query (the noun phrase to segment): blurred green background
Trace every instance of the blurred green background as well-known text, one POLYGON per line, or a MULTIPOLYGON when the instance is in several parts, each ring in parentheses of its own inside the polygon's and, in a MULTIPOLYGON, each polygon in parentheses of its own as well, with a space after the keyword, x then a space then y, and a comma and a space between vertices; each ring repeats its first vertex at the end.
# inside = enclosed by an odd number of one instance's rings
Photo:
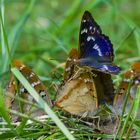
MULTIPOLYGON (((97 23, 100 25, 104 34, 108 35, 114 47, 115 59, 115 63, 120 66, 124 70, 128 69, 132 62, 140 60, 140 5, 140 0, 74 0, 40 0, 42 1, 34 0, 1 0, 1 7, 2 15, 4 18, 4 24, 8 39, 9 47, 11 52, 12 58, 17 58, 23 61, 27 65, 33 68, 34 72, 40 76, 43 81, 45 81, 48 86, 51 86, 52 82, 59 84, 62 73, 65 60, 70 49, 78 47, 78 38, 80 22, 82 15, 85 10, 89 10, 92 14, 97 23)), ((6 56, 5 50, 2 44, 2 37, 1 35, 0 64, 0 76, 5 84, 9 76, 7 74, 9 70, 8 63, 6 56)))

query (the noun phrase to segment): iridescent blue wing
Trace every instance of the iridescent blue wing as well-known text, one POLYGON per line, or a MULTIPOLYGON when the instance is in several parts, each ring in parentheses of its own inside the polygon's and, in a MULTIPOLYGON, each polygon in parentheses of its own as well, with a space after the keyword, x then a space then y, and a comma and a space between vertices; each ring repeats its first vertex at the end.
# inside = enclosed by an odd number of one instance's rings
POLYGON ((114 58, 113 50, 113 46, 109 39, 106 35, 102 34, 102 32, 99 25, 96 23, 91 14, 87 11, 86 10, 82 18, 81 23, 80 31, 79 36, 79 46, 78 50, 79 54, 79 63, 82 65, 90 66, 91 67, 97 70, 98 70, 109 73, 115 74, 119 72, 120 70, 121 69, 113 64, 112 63, 112 62, 114 58))

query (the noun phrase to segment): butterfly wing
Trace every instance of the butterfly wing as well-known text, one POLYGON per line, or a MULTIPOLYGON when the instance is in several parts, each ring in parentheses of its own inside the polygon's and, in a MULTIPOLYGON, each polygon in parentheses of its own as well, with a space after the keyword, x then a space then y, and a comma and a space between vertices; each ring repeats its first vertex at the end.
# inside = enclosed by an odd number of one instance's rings
POLYGON ((113 103, 114 95, 115 97, 114 91, 113 82, 111 78, 111 75, 109 74, 94 70, 92 72, 98 76, 94 77, 94 80, 96 87, 98 98, 99 105, 100 104, 105 104, 107 103, 112 105, 113 103))
MULTIPOLYGON (((130 69, 130 70, 127 71, 124 75, 124 77, 121 83, 118 91, 116 95, 115 96, 113 105, 115 110, 118 115, 121 115, 124 102, 124 101, 126 97, 126 95, 130 81, 132 80, 132 85, 129 86, 131 86, 130 89, 130 94, 128 98, 127 105, 125 111, 126 115, 127 114, 133 99, 134 98, 137 87, 140 83, 140 62, 137 62, 133 63, 130 69), (132 77, 133 75, 133 79, 131 79, 132 77)), ((139 114, 140 112, 140 111, 138 112, 139 114)), ((140 115, 139 116, 140 118, 140 115)))
POLYGON ((96 23, 91 14, 87 11, 86 10, 82 18, 81 23, 79 37, 79 46, 78 50, 79 56, 79 64, 89 66, 96 69, 101 71, 110 73, 115 74, 119 72, 120 70, 120 68, 113 64, 112 63, 112 62, 114 58, 113 50, 113 46, 109 39, 106 35, 102 34, 102 32, 99 25, 96 23))
POLYGON ((65 82, 69 79, 71 79, 69 78, 73 75, 74 71, 75 62, 78 58, 78 51, 76 49, 72 48, 69 53, 68 56, 68 57, 66 61, 64 72, 63 77, 63 81, 65 82))
POLYGON ((55 105, 63 109, 63 110, 72 114, 84 117, 89 116, 93 116, 94 113, 98 106, 98 103, 96 89, 94 82, 89 73, 84 73, 86 72, 78 74, 77 75, 77 76, 69 80, 60 88, 58 92, 58 96, 56 97, 56 101, 55 105))
POLYGON ((7 108, 11 108, 12 106, 12 102, 13 104, 14 97, 16 93, 16 88, 13 75, 11 73, 10 76, 9 81, 6 87, 5 94, 6 94, 5 97, 5 103, 7 107, 7 108), (9 96, 10 95, 12 96, 9 96))
MULTIPOLYGON (((32 70, 32 69, 25 65, 20 61, 18 60, 14 60, 13 63, 13 65, 19 69, 20 71, 25 77, 31 85, 40 95, 41 96, 47 100, 45 101, 49 104, 48 105, 52 106, 52 104, 51 100, 48 95, 46 88, 39 78, 32 70)), ((20 89, 21 94, 23 92, 24 94, 24 92, 26 93, 27 92, 25 88, 23 87, 25 89, 20 89)))
MULTIPOLYGON (((52 106, 52 104, 51 100, 48 95, 46 88, 39 78, 32 70, 32 69, 23 64, 22 62, 18 60, 14 60, 13 63, 14 67, 16 67, 23 75, 28 81, 33 88, 35 88, 35 89, 40 95, 48 104, 50 106, 52 106)), ((6 95, 5 100, 5 102, 8 108, 13 108, 11 109, 19 110, 18 104, 14 99, 15 94, 16 96, 16 87, 13 75, 12 76, 12 72, 10 75, 10 79, 6 89, 6 93, 11 94, 12 94, 12 98, 10 95, 10 97, 6 95)), ((19 91, 21 93, 21 97, 28 101, 33 102, 33 98, 28 92, 22 84, 18 81, 19 91)), ((24 108, 24 112, 28 112, 31 106, 25 104, 24 108)), ((38 114, 39 116, 40 110, 39 112, 38 110, 36 115, 36 112, 34 112, 35 116, 38 114)), ((15 118, 14 120, 16 120, 15 118)))

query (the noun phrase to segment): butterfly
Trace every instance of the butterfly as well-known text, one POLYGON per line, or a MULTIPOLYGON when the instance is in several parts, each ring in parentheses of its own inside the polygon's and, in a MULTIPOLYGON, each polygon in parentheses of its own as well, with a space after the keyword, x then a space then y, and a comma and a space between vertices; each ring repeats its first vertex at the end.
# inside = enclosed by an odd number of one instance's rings
POLYGON ((72 48, 67 59, 64 72, 63 78, 65 82, 63 83, 62 84, 58 91, 58 94, 56 98, 55 105, 59 107, 63 110, 72 114, 84 117, 93 115, 98 106, 98 103, 96 89, 94 82, 93 76, 90 70, 82 68, 77 67, 74 62, 77 58, 77 50, 72 48))
MULTIPOLYGON (((98 76, 94 78, 94 80, 96 84, 98 96, 99 103, 103 103, 107 102, 111 104, 113 104, 114 92, 114 88, 112 79, 110 74, 115 74, 119 72, 120 70, 121 69, 113 64, 112 63, 114 56, 113 51, 113 47, 108 37, 103 34, 99 26, 95 21, 92 16, 88 11, 85 11, 82 17, 81 22, 80 30, 79 35, 79 41, 78 52, 75 48, 74 51, 71 51, 71 55, 72 53, 76 55, 77 55, 75 59, 74 57, 74 62, 78 65, 79 63, 83 65, 81 66, 87 66, 93 68, 93 73, 96 73, 98 76), (97 45, 100 47, 97 50, 92 46, 97 45), (102 55, 99 54, 103 53, 102 54, 102 55)), ((70 64, 69 67, 66 69, 69 70, 70 68, 70 64)))
MULTIPOLYGON (((78 51, 75 49, 71 49, 68 56, 65 67, 63 78, 63 82, 58 92, 58 96, 56 98, 56 105, 66 111, 72 114, 83 116, 82 114, 86 114, 88 116, 92 114, 93 115, 95 111, 100 106, 98 105, 106 103, 113 104, 114 93, 114 89, 113 84, 110 73, 119 72, 119 67, 115 66, 114 67, 116 71, 112 71, 108 68, 108 73, 104 72, 105 71, 95 67, 94 68, 90 65, 82 66, 80 64, 81 70, 77 69, 78 64, 79 66, 79 61, 82 61, 83 64, 83 57, 88 62, 92 62, 87 59, 88 58, 92 57, 91 58, 93 59, 92 63, 101 59, 105 61, 106 58, 110 60, 110 65, 113 65, 111 59, 113 55, 113 50, 112 46, 100 46, 103 53, 105 52, 109 52, 111 56, 106 57, 105 55, 101 56, 95 52, 97 51, 90 46, 95 44, 94 43, 96 42, 92 42, 94 36, 97 40, 99 38, 103 39, 102 36, 104 36, 105 37, 103 41, 107 42, 107 40, 105 40, 106 36, 101 34, 100 30, 100 34, 96 34, 97 36, 96 38, 94 33, 92 35, 90 31, 94 28, 98 28, 93 30, 95 30, 95 31, 100 29, 97 24, 93 24, 94 21, 90 13, 86 11, 83 16, 81 23, 81 25, 79 37, 79 44, 78 51), (88 36, 92 38, 91 41, 87 41, 88 36), (86 89, 86 91, 83 90, 86 89), (97 76, 92 76, 95 75, 97 76)), ((103 61, 99 61, 101 62, 98 62, 100 66, 103 65, 103 61)))
MULTIPOLYGON (((105 73, 101 73, 98 71, 94 71, 89 67, 80 67, 75 64, 74 61, 76 61, 78 55, 77 54, 77 50, 75 49, 71 49, 68 56, 65 66, 63 77, 63 81, 58 91, 57 97, 56 98, 55 105, 59 107, 63 110, 70 113, 71 114, 80 116, 85 117, 93 117, 97 112, 99 105, 100 104, 102 99, 110 101, 110 100, 106 99, 109 98, 103 93, 111 93, 112 95, 112 87, 107 87, 108 84, 112 85, 112 79, 111 81, 109 80, 103 81, 106 79, 103 79, 103 75, 100 75, 105 73), (101 79, 104 84, 103 86, 101 83, 101 79), (99 73, 100 76, 98 76, 99 73)), ((106 78, 110 78, 110 75, 106 75, 106 78)), ((109 97, 111 99, 111 103, 112 101, 111 97, 109 97)))
POLYGON ((78 63, 81 65, 88 66, 100 71, 103 72, 111 74, 115 74, 119 73, 121 69, 119 67, 112 63, 114 58, 113 50, 113 46, 111 42, 107 36, 103 34, 101 29, 99 25, 96 23, 91 14, 87 11, 85 11, 82 18, 81 23, 79 35, 79 42, 78 53, 79 58, 78 63))
MULTIPOLYGON (((35 89, 39 94, 48 104, 51 108, 53 105, 51 99, 49 97, 45 86, 41 81, 37 75, 32 71, 32 69, 25 65, 20 61, 15 59, 12 63, 13 63, 13 66, 17 68, 23 75, 28 81, 33 88, 35 88, 35 89)), ((14 97, 16 96, 17 91, 15 82, 14 77, 12 73, 10 73, 10 79, 6 88, 5 103, 7 107, 7 108, 12 109, 19 110, 19 106, 17 102, 14 97), (13 96, 8 96, 11 95, 13 96)), ((18 81, 17 80, 17 84, 19 88, 19 92, 21 97, 26 100, 31 101, 29 102, 34 102, 33 98, 28 92, 22 84, 18 81)), ((29 110, 31 107, 32 106, 28 105, 25 104, 23 108, 23 112, 29 112, 29 110)), ((36 116, 40 112, 42 114, 40 111, 34 111, 34 116, 36 116)), ((14 120, 16 120, 15 118, 14 120)))
POLYGON ((115 110, 115 112, 119 115, 121 114, 123 105, 124 103, 125 97, 126 99, 126 93, 130 82, 132 79, 132 85, 129 86, 131 86, 130 88, 130 92, 129 96, 125 110, 125 114, 127 114, 133 99, 135 95, 136 91, 137 88, 140 83, 140 62, 136 62, 132 64, 130 69, 124 74, 124 77, 121 83, 120 84, 119 89, 116 95, 115 96, 113 106, 115 110), (133 79, 132 77, 133 75, 133 79))

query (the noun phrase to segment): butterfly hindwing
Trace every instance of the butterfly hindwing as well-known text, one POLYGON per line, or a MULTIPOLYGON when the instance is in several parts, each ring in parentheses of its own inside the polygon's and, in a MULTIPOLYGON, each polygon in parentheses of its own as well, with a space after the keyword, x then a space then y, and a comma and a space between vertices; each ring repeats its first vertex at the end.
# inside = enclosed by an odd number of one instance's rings
MULTIPOLYGON (((48 95, 46 88, 39 78, 32 70, 32 69, 25 65, 20 61, 18 60, 14 60, 13 63, 14 66, 18 68, 25 78, 26 78, 33 88, 35 88, 35 89, 40 95, 41 96, 46 98, 47 103, 51 106, 52 106, 52 103, 48 95)), ((26 94, 26 89, 22 86, 21 85, 20 90, 21 94, 23 91, 23 93, 25 92, 26 94)))
POLYGON ((130 86, 130 93, 128 98, 127 105, 125 111, 125 113, 128 113, 128 111, 132 102, 132 101, 134 98, 137 88, 140 83, 140 62, 136 62, 132 64, 130 69, 125 73, 122 81, 120 84, 117 94, 115 96, 113 105, 115 109, 116 113, 120 115, 122 111, 122 109, 128 88, 128 87, 131 81, 133 83, 130 86))
POLYGON ((112 79, 110 74, 105 73, 98 71, 93 70, 92 72, 98 76, 94 77, 94 80, 96 87, 98 99, 99 104, 105 104, 107 103, 112 105, 113 104, 114 94, 115 96, 114 91, 114 87, 112 79))
POLYGON ((70 79, 74 72, 75 62, 78 58, 78 51, 76 49, 72 48, 69 53, 68 56, 67 60, 66 61, 64 72, 63 77, 63 81, 65 82, 69 79, 70 79))
POLYGON ((74 115, 83 116, 81 117, 93 116, 98 106, 98 101, 97 97, 96 88, 94 81, 90 73, 83 71, 76 71, 76 72, 63 86, 62 85, 58 91, 58 96, 57 94, 55 105, 61 108, 65 111, 70 113, 74 115))
MULTIPOLYGON (((10 73, 10 77, 6 90, 5 101, 7 108, 17 110, 19 111, 19 106, 18 101, 16 101, 15 97, 17 92, 17 88, 19 89, 20 97, 30 102, 34 102, 33 98, 28 92, 24 86, 17 80, 16 84, 15 85, 15 80, 13 75, 14 74, 10 73), (15 86, 17 85, 18 87, 15 86)), ((13 60, 13 66, 15 67, 20 71, 30 84, 40 95, 48 104, 48 105, 52 107, 52 102, 48 95, 48 93, 45 86, 41 81, 37 75, 32 71, 32 69, 22 63, 21 61, 17 60, 13 60)), ((25 104, 23 108, 23 112, 25 113, 30 111, 31 106, 27 104, 25 104)), ((32 111, 32 115, 36 116, 36 115, 38 116, 42 114, 42 112, 41 110, 37 110, 33 112, 32 111)), ((13 116, 12 119, 12 120, 17 121, 17 117, 13 116)))

